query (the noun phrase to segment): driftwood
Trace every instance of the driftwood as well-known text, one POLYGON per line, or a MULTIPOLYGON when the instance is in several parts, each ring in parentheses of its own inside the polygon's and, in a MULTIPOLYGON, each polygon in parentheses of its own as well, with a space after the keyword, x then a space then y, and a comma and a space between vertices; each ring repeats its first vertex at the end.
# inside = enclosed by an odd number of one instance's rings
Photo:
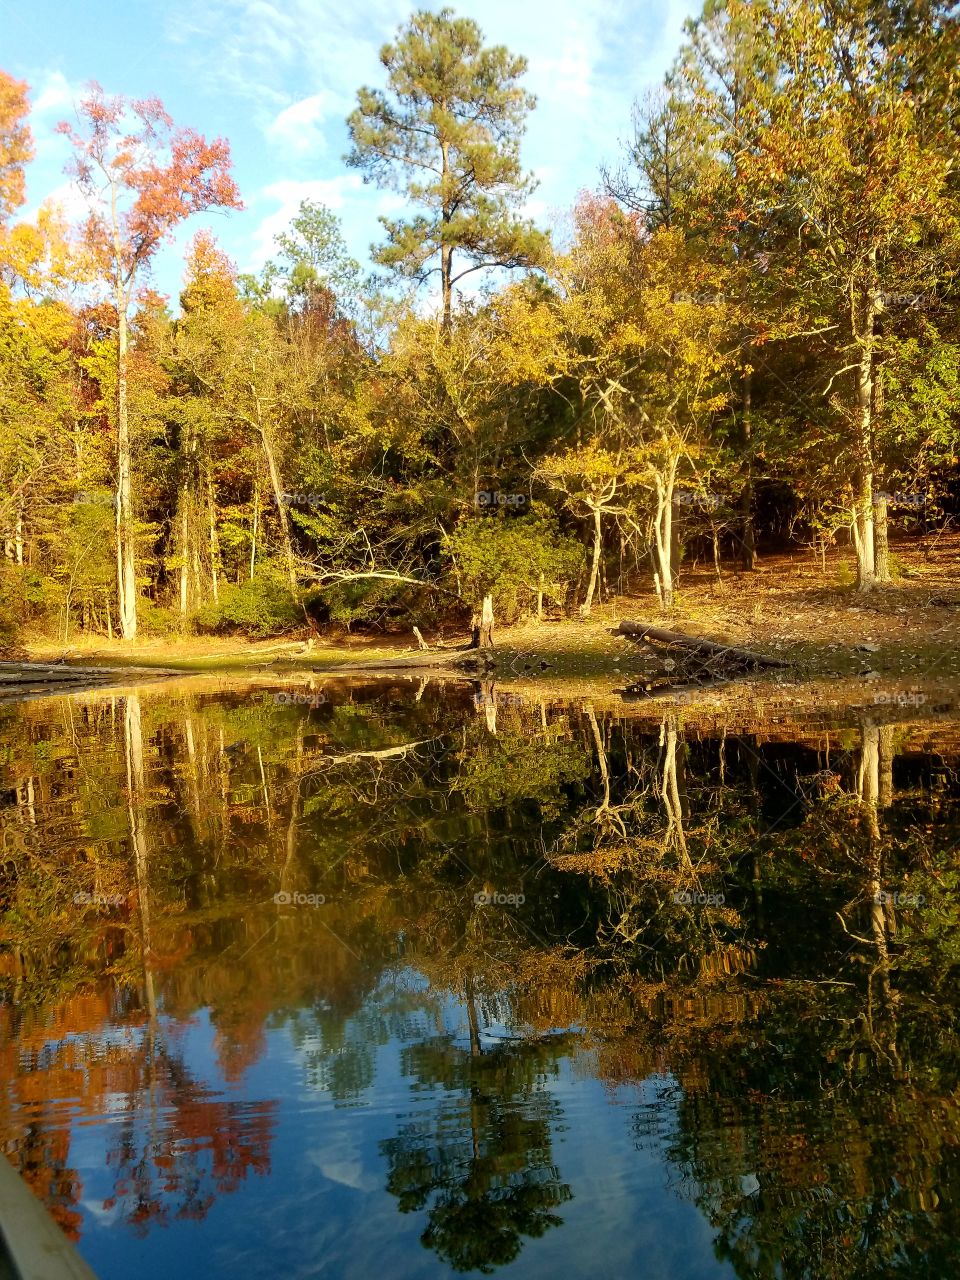
POLYGON ((69 682, 84 679, 112 678, 117 674, 115 670, 106 670, 102 668, 75 666, 64 664, 44 664, 28 662, 0 662, 0 682, 5 683, 69 682))
POLYGON ((335 754, 325 756, 325 762, 336 763, 350 762, 358 760, 372 760, 379 761, 404 757, 414 751, 421 746, 427 745, 437 739, 423 739, 386 749, 335 754))
POLYGON ((729 678, 700 672, 684 680, 678 680, 670 676, 639 680, 618 691, 624 700, 641 700, 659 697, 668 697, 681 701, 694 700, 704 690, 726 687, 730 682, 729 678))
POLYGON ((0 702, 19 701, 29 697, 46 696, 55 693, 70 693, 104 685, 125 683, 129 681, 168 677, 183 674, 179 672, 155 668, 106 668, 69 665, 65 663, 49 664, 26 662, 0 662, 0 702))
POLYGON ((617 632, 661 652, 664 647, 699 665, 728 669, 769 667, 784 668, 789 666, 788 662, 753 651, 730 646, 633 621, 624 620, 620 623, 617 632))

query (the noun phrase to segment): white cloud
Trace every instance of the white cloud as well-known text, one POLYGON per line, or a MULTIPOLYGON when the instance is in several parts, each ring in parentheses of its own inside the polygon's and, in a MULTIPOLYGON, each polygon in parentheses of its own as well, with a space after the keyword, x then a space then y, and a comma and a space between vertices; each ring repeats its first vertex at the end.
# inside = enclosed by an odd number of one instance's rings
POLYGON ((251 233, 249 260, 251 267, 260 267, 275 251, 274 239, 277 234, 286 230, 304 200, 317 201, 338 213, 362 191, 362 180, 358 174, 351 173, 327 179, 298 180, 284 179, 268 185, 251 201, 251 205, 276 204, 274 210, 263 217, 251 233))
MULTIPOLYGON (((75 182, 65 181, 50 191, 46 192, 39 203, 43 205, 58 207, 68 222, 76 224, 86 221, 91 208, 75 182)), ((39 205, 32 210, 33 217, 39 205)))
POLYGON ((81 92, 78 88, 71 86, 65 76, 58 70, 46 72, 38 91, 33 95, 32 108, 33 116, 59 115, 71 109, 81 92))
POLYGON ((321 126, 333 115, 337 114, 338 100, 335 95, 326 90, 300 100, 282 110, 265 129, 266 138, 275 147, 285 153, 300 156, 320 153, 326 149, 326 140, 321 126))

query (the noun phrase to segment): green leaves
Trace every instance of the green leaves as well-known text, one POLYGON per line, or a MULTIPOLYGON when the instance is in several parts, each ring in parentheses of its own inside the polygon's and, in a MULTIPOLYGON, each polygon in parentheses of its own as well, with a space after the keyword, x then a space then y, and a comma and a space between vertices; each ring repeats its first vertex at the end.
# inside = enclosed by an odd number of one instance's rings
POLYGON ((347 120, 353 144, 346 163, 363 171, 364 180, 406 193, 412 203, 424 206, 427 212, 396 220, 383 219, 388 243, 373 252, 376 262, 420 283, 437 271, 441 274, 445 319, 449 326, 453 283, 471 272, 490 266, 513 267, 535 265, 546 253, 546 237, 514 212, 536 185, 520 165, 519 146, 525 119, 535 100, 518 83, 527 63, 501 46, 483 47, 481 31, 472 20, 455 18, 450 8, 437 13, 417 12, 399 33, 396 42, 383 48, 380 59, 388 73, 388 90, 360 89, 357 107, 347 120), (454 251, 469 263, 458 271, 453 267, 454 251))

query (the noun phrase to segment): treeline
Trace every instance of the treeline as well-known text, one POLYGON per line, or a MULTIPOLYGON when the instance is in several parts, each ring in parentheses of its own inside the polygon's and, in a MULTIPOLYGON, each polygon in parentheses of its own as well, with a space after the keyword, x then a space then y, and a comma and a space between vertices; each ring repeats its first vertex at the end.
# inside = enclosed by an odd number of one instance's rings
POLYGON ((387 88, 359 91, 347 164, 407 197, 409 215, 385 222, 376 275, 365 279, 329 209, 306 203, 259 276, 242 276, 205 230, 192 239, 177 308, 148 288, 151 259, 173 229, 196 212, 240 206, 226 144, 174 126, 157 100, 123 101, 92 87, 67 133, 91 217, 77 228, 46 207, 34 223, 14 222, 32 149, 26 86, 0 73, 0 624, 9 637, 28 627, 60 636, 238 630, 261 635, 304 624, 462 621, 490 593, 500 615, 591 606, 601 592, 653 585, 664 609, 674 605, 679 566, 694 547, 753 568, 759 540, 776 535, 819 545, 849 539, 860 591, 891 580, 888 528, 936 524, 951 511, 960 402, 958 155, 960 28, 950 5, 919 0, 730 0, 706 5, 659 91, 637 104, 624 160, 577 202, 569 229, 549 236, 522 215, 533 184, 518 158, 525 121, 535 102, 521 86, 526 64, 451 12, 415 14, 381 53, 387 88))

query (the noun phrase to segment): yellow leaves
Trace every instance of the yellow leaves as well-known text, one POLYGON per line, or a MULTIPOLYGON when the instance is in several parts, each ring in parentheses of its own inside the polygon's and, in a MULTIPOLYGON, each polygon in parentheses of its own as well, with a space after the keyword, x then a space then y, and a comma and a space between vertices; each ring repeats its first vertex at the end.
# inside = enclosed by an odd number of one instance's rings
POLYGON ((88 253, 73 233, 59 205, 47 203, 40 207, 35 223, 19 223, 8 230, 0 232, 0 276, 10 285, 16 284, 30 292, 56 295, 93 278, 94 269, 88 253))
POLYGON ((497 337, 495 347, 495 356, 499 373, 508 384, 516 386, 526 382, 542 385, 569 371, 569 354, 564 338, 563 320, 556 299, 533 298, 521 287, 507 290, 496 302, 497 337))

